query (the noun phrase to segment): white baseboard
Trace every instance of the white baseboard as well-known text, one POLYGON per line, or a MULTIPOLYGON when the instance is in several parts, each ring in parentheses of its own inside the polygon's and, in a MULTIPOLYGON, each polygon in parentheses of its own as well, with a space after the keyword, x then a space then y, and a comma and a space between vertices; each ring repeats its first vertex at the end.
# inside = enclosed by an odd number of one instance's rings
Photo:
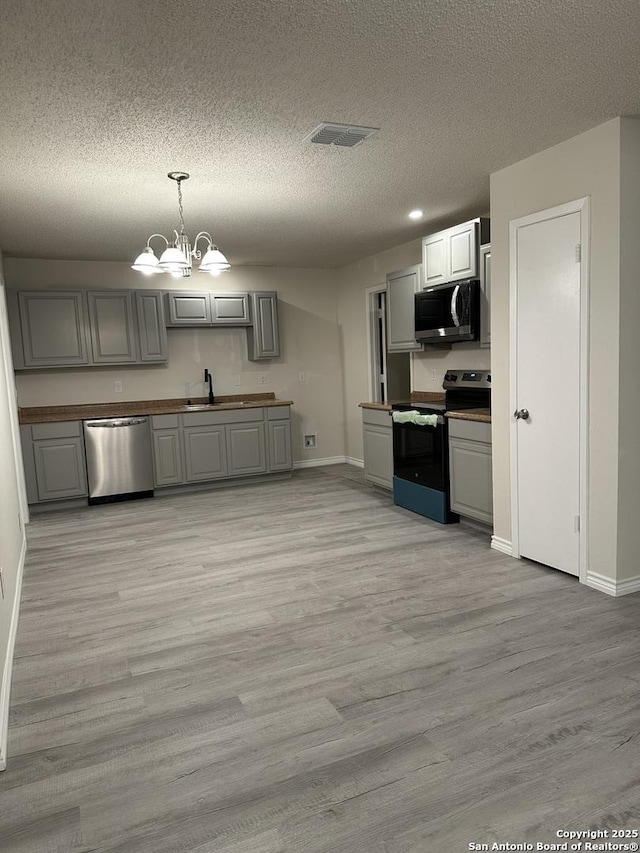
POLYGON ((640 591, 640 575, 622 581, 618 581, 593 571, 588 571, 585 584, 590 587, 607 594, 616 597, 633 593, 640 591))
POLYGON ((331 457, 306 461, 297 461, 293 463, 294 469, 298 469, 338 464, 346 464, 349 460, 344 456, 337 456, 335 457, 331 457))
POLYGON ((364 462, 362 459, 358 459, 353 457, 348 457, 348 455, 345 459, 346 463, 360 468, 364 468, 364 462))
POLYGON ((512 543, 505 539, 492 535, 491 538, 491 548, 500 552, 508 555, 513 557, 512 548, 512 543))
POLYGON ((6 658, 3 663, 2 682, 0 688, 0 771, 6 770, 8 734, 10 689, 15 641, 17 632, 23 572, 26 554, 26 536, 24 536, 17 572, 15 594, 12 610, 11 620, 6 658))

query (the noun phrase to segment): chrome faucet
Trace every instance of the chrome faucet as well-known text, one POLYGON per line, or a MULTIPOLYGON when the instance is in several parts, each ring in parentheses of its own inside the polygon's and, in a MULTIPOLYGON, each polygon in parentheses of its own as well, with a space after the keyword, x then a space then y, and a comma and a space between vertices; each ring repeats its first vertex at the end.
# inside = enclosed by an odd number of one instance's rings
POLYGON ((205 384, 208 383, 208 401, 209 405, 214 405, 215 401, 212 382, 212 374, 205 367, 204 374, 204 380, 205 384))

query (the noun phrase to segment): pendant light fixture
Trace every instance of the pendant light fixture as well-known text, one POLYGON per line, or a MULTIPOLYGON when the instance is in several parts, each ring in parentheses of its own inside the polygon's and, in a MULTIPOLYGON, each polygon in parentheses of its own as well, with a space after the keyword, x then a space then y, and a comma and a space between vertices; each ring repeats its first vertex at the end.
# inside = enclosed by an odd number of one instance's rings
POLYGON ((174 240, 171 242, 161 234, 154 234, 149 237, 145 248, 135 261, 132 268, 147 275, 166 272, 175 277, 190 277, 192 269, 192 258, 201 262, 198 268, 202 272, 217 276, 231 268, 227 259, 213 242, 211 235, 207 232, 199 232, 195 238, 192 248, 184 226, 182 195, 181 183, 189 178, 189 173, 177 171, 168 173, 170 179, 177 182, 180 226, 180 232, 174 230, 174 240), (157 237, 165 241, 165 248, 158 259, 150 245, 150 241, 157 237), (207 247, 204 257, 197 247, 200 239, 207 240, 207 247))

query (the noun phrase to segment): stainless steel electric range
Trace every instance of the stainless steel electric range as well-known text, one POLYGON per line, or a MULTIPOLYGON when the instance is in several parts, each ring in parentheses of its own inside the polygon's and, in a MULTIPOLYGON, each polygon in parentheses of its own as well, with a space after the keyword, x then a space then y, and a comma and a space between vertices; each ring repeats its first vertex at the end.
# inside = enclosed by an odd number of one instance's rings
POLYGON ((393 463, 394 467, 393 494, 395 504, 442 523, 459 522, 459 516, 451 511, 449 496, 449 470, 448 425, 445 412, 491 407, 491 377, 489 371, 467 370, 449 370, 444 377, 445 402, 441 403, 407 401, 393 404, 391 413, 415 411, 420 414, 434 415, 427 425, 419 422, 426 419, 415 418, 416 422, 393 422, 393 463))

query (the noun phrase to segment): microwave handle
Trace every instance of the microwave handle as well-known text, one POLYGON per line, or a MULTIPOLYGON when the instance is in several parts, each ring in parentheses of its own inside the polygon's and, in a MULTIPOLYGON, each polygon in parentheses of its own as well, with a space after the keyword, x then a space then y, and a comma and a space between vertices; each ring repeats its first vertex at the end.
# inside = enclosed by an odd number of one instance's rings
POLYGON ((453 321, 455 327, 459 327, 460 323, 457 311, 457 303, 460 285, 456 285, 453 291, 451 299, 451 314, 453 321))

